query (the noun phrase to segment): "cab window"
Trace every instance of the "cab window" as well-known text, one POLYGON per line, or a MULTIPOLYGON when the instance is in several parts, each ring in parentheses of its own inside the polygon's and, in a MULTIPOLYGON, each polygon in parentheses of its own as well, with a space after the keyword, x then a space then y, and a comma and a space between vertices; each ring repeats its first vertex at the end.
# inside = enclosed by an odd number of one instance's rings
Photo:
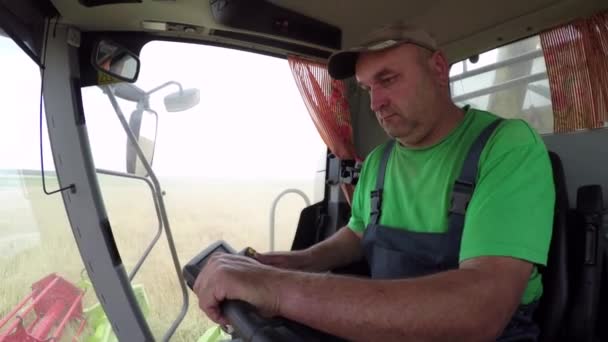
MULTIPOLYGON (((309 203, 315 203, 323 198, 324 167, 319 169, 320 162, 325 160, 326 148, 315 128, 296 86, 287 60, 223 48, 173 42, 150 42, 141 51, 141 72, 135 87, 145 94, 169 82, 174 82, 151 94, 126 101, 124 92, 136 89, 128 85, 110 85, 128 122, 138 108, 144 110, 142 133, 156 142, 152 162, 153 168, 160 181, 171 227, 181 262, 185 263, 209 244, 221 238, 238 250, 250 246, 260 251, 268 251, 270 244, 270 215, 273 202, 283 191, 290 189, 302 191, 306 196, 306 200, 295 194, 286 194, 276 207, 275 250, 290 250, 301 210, 309 203), (180 85, 185 92, 199 90, 200 103, 184 110, 170 111, 167 98, 178 94, 180 85)), ((107 97, 108 88, 94 86, 83 89, 83 101, 91 147, 104 202, 122 259, 128 272, 132 270, 157 230, 158 222, 151 191, 146 183, 138 179, 121 177, 103 171, 128 172, 127 138, 107 97)), ((156 337, 160 338, 178 315, 181 303, 181 292, 166 242, 163 236, 133 280, 133 285, 142 284, 147 296, 149 309, 146 318, 156 337)), ((189 313, 174 336, 175 341, 197 340, 210 323, 200 312, 196 298, 190 296, 189 313)))
POLYGON ((506 118, 519 118, 525 120, 541 134, 553 133, 553 114, 550 91, 545 62, 539 36, 534 36, 486 52, 454 64, 450 71, 451 91, 454 102, 459 106, 469 105, 482 110, 486 110, 506 118))

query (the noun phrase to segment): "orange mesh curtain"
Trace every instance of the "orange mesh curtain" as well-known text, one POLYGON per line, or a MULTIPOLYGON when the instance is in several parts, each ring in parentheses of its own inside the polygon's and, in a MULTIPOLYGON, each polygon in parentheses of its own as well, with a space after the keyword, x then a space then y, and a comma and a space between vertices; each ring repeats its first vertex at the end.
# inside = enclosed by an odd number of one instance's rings
POLYGON ((608 118, 608 12, 604 12, 585 19, 581 19, 561 27, 542 33, 540 37, 547 67, 554 113, 554 132, 571 132, 579 129, 603 127, 608 118))
MULTIPOLYGON (((288 59, 294 78, 310 115, 321 137, 332 153, 342 160, 357 159, 353 141, 351 118, 345 94, 345 87, 344 82, 332 79, 328 73, 326 64, 324 64, 294 56, 289 56, 288 59)), ((344 185, 343 189, 350 204, 352 196, 353 185, 344 185)))

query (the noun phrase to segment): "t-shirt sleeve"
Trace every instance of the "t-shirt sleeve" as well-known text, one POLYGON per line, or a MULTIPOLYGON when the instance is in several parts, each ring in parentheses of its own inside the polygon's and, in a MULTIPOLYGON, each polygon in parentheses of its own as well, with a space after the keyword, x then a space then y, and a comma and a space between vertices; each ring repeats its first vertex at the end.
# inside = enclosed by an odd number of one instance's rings
POLYGON ((481 256, 508 256, 529 261, 536 264, 546 264, 552 231, 555 194, 551 165, 547 150, 540 136, 521 120, 508 120, 501 125, 486 147, 481 157, 476 188, 466 213, 464 229, 461 244, 460 261, 481 256))

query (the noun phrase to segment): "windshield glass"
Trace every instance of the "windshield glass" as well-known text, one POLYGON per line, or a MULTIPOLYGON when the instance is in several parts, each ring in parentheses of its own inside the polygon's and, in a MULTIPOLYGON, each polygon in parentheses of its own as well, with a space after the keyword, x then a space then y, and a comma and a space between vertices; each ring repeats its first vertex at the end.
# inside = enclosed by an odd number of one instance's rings
MULTIPOLYGON (((305 194, 309 203, 314 203, 323 198, 326 147, 319 136, 301 98, 286 60, 222 48, 174 42, 151 42, 144 47, 141 54, 141 74, 134 86, 146 93, 170 81, 176 82, 185 90, 198 89, 201 103, 180 111, 168 111, 179 85, 171 84, 149 95, 146 100, 126 101, 129 94, 136 97, 142 94, 134 89, 115 91, 121 109, 129 122, 139 107, 144 113, 141 133, 149 140, 156 138, 153 161, 153 168, 160 180, 169 219, 182 265, 211 243, 219 239, 225 240, 237 250, 250 246, 260 251, 268 251, 270 244, 270 212, 274 199, 286 189, 297 189, 305 194)), ((98 172, 102 195, 119 250, 127 271, 131 272, 158 229, 158 221, 150 189, 144 181, 98 172)), ((146 318, 156 338, 160 338, 178 315, 181 305, 181 292, 166 242, 163 235, 131 283, 144 288, 147 300, 141 306, 147 309, 146 318)), ((99 86, 83 88, 83 101, 94 162, 98 169, 120 172, 129 172, 126 136, 108 99, 99 86)), ((300 212, 306 205, 306 201, 295 194, 289 194, 277 204, 275 249, 285 250, 291 247, 300 212)), ((210 325, 200 310, 195 297, 191 294, 189 313, 172 340, 188 341, 197 340, 210 325)))

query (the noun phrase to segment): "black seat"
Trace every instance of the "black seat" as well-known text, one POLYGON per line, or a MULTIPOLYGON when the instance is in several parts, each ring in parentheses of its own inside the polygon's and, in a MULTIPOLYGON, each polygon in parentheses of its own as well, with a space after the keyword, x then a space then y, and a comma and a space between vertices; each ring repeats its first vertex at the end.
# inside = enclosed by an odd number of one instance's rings
POLYGON ((559 341, 563 335, 563 324, 568 306, 569 294, 568 236, 568 224, 569 202, 562 163, 558 155, 553 152, 549 152, 551 162, 556 193, 556 198, 552 239, 550 245, 547 267, 539 267, 539 271, 542 275, 543 293, 534 319, 539 324, 541 331, 540 342, 559 341))
POLYGON ((570 277, 570 301, 567 318, 568 340, 586 342, 599 341, 598 330, 605 322, 598 321, 598 312, 601 295, 603 272, 605 257, 604 217, 605 213, 604 209, 602 189, 601 185, 587 185, 579 188, 577 194, 577 204, 573 221, 575 223, 570 225, 571 232, 570 237, 570 267, 572 271, 570 277))

